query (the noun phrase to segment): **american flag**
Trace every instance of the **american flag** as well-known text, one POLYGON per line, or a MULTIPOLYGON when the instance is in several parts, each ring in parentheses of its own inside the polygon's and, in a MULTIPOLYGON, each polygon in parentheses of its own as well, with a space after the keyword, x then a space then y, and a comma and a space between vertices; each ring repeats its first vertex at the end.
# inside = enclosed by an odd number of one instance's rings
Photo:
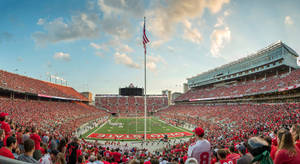
POLYGON ((146 44, 150 42, 149 41, 146 35, 146 31, 145 22, 145 16, 144 18, 144 22, 143 35, 143 39, 144 51, 146 55, 146 44))

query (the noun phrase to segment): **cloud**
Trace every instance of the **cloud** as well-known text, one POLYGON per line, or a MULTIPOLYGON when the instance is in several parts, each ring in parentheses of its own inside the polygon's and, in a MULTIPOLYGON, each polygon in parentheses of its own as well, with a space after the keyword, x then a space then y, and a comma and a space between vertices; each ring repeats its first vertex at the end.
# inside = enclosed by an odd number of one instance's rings
POLYGON ((11 40, 12 40, 13 36, 14 35, 8 32, 3 32, 1 33, 0 34, 0 43, 3 42, 7 42, 11 40))
POLYGON ((112 17, 107 17, 109 18, 103 18, 105 19, 101 20, 101 26, 103 31, 110 35, 117 37, 121 39, 128 39, 131 37, 132 37, 133 30, 132 26, 127 19, 116 18, 112 17))
POLYGON ((160 56, 158 54, 157 56, 151 55, 152 56, 148 55, 147 58, 147 69, 148 69, 153 72, 156 72, 157 71, 157 67, 158 63, 161 63, 166 64, 165 60, 160 56))
POLYGON ((90 43, 90 46, 97 50, 101 50, 100 49, 107 51, 110 48, 114 48, 117 52, 126 53, 131 53, 135 51, 130 47, 130 46, 126 44, 122 44, 118 39, 114 39, 106 43, 101 44, 97 44, 93 42, 90 43))
POLYGON ((214 26, 216 29, 212 32, 211 37, 211 47, 210 51, 213 57, 217 57, 220 55, 219 53, 222 48, 224 48, 225 44, 229 42, 230 42, 231 38, 231 32, 229 28, 225 22, 225 18, 230 15, 230 11, 229 10, 225 10, 227 11, 224 11, 223 15, 222 15, 217 18, 217 22, 214 26), (224 29, 219 29, 222 27, 224 27, 224 29))
POLYGON ((90 15, 83 13, 81 14, 76 16, 72 16, 70 21, 68 22, 63 20, 63 18, 57 18, 54 20, 50 22, 44 22, 43 26, 44 28, 44 32, 39 31, 34 33, 33 34, 32 36, 36 43, 40 45, 44 45, 50 43, 54 43, 62 41, 72 41, 82 39, 90 39, 97 38, 99 35, 99 28, 98 24, 99 20, 97 15, 90 15))
POLYGON ((130 22, 132 18, 139 18, 143 15, 145 11, 144 6, 144 2, 139 0, 98 0, 98 5, 100 9, 103 13, 103 19, 101 20, 101 24, 102 28, 106 33, 117 37, 123 39, 127 39, 131 37, 134 30, 131 23, 130 22))
POLYGON ((216 13, 220 11, 224 3, 225 4, 230 2, 230 0, 208 0, 206 3, 207 8, 209 8, 212 13, 216 13))
POLYGON ((139 69, 142 67, 139 64, 134 62, 129 56, 124 53, 120 54, 121 53, 117 52, 114 55, 114 59, 116 64, 121 64, 131 68, 139 69))
POLYGON ((120 45, 119 49, 118 47, 117 50, 117 51, 127 53, 135 52, 134 51, 131 47, 127 46, 129 45, 123 44, 125 45, 120 45))
POLYGON ((169 51, 170 52, 175 52, 175 49, 173 47, 169 46, 167 46, 167 48, 169 51))
POLYGON ((99 44, 97 44, 93 42, 92 43, 91 41, 90 46, 98 50, 101 49, 103 49, 103 46, 99 44))
POLYGON ((164 5, 158 5, 159 7, 153 11, 149 11, 149 15, 151 15, 150 24, 151 22, 150 30, 154 35, 160 38, 168 39, 174 32, 176 28, 176 24, 183 21, 197 18, 201 18, 205 8, 209 8, 212 13, 216 13, 221 10, 222 6, 227 3, 231 0, 172 0, 170 1, 165 1, 164 5))
POLYGON ((58 52, 54 54, 53 58, 57 60, 68 61, 72 60, 71 59, 70 54, 62 52, 58 52))
POLYGON ((95 55, 100 57, 104 57, 104 54, 98 51, 94 53, 96 54, 95 55))
POLYGON ((289 16, 286 16, 284 22, 286 25, 293 25, 294 23, 293 19, 289 16))
POLYGON ((185 27, 184 29, 183 38, 194 43, 199 44, 200 44, 200 43, 202 40, 202 36, 200 32, 195 28, 192 28, 192 24, 187 20, 186 19, 183 23, 184 27, 185 27))
POLYGON ((136 17, 137 17, 141 16, 137 14, 143 14, 144 12, 144 2, 139 0, 98 0, 98 4, 100 8, 103 12, 105 17, 115 16, 117 15, 124 14, 128 15, 129 14, 136 17))
POLYGON ((230 42, 231 38, 231 32, 228 26, 223 29, 216 29, 212 32, 211 37, 211 47, 210 51, 213 57, 218 57, 221 49, 224 48, 225 44, 230 42))
POLYGON ((45 23, 45 19, 39 18, 38 23, 37 21, 37 25, 43 25, 45 23))
POLYGON ((225 17, 230 15, 231 13, 231 11, 230 10, 226 10, 225 12, 224 10, 224 15, 225 17))
POLYGON ((229 10, 225 10, 227 11, 224 11, 223 15, 218 17, 217 19, 217 23, 213 26, 215 27, 218 27, 225 26, 225 17, 229 16, 230 15, 230 11, 229 10))
MULTIPOLYGON (((156 40, 151 42, 150 40, 150 46, 153 48, 157 48, 161 46, 162 45, 168 41, 166 40, 156 40)), ((141 41, 141 43, 142 43, 142 42, 141 41)))
POLYGON ((218 17, 217 19, 217 23, 213 26, 215 27, 219 27, 224 25, 224 17, 218 17))

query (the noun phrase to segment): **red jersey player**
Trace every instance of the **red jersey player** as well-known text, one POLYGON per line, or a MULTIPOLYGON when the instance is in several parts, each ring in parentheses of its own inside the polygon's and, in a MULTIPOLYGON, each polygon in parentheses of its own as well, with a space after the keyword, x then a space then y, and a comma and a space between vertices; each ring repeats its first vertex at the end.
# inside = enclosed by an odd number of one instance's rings
POLYGON ((191 158, 191 157, 197 159, 198 163, 199 164, 210 164, 210 154, 211 146, 208 140, 204 139, 204 130, 200 127, 196 128, 192 131, 195 133, 196 141, 189 146, 188 151, 188 157, 191 158))

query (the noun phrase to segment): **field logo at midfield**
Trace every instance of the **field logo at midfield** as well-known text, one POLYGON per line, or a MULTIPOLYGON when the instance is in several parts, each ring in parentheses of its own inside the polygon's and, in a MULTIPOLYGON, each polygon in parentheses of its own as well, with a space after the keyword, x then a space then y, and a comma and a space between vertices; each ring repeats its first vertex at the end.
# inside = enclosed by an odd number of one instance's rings
MULTIPOLYGON (((120 139, 129 140, 142 139, 144 135, 145 134, 111 134, 95 133, 90 134, 87 138, 96 139, 120 139)), ((159 139, 164 138, 165 134, 166 136, 167 134, 168 138, 175 138, 182 137, 191 136, 194 134, 187 132, 175 132, 173 133, 161 133, 151 134, 147 134, 147 138, 150 139, 159 139)))

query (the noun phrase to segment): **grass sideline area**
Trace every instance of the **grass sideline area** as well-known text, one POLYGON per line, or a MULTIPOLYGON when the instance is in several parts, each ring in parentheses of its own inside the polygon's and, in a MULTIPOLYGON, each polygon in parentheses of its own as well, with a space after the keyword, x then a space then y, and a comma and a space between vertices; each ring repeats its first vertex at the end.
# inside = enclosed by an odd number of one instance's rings
MULTIPOLYGON (((110 139, 104 139, 88 138, 88 136, 94 134, 94 133, 99 134, 144 134, 144 118, 113 118, 109 120, 111 124, 117 123, 115 124, 121 124, 121 126, 114 126, 110 125, 107 121, 102 127, 97 127, 93 129, 92 129, 83 135, 82 138, 88 139, 91 140, 112 140, 110 139)), ((190 131, 182 128, 169 125, 163 122, 156 118, 147 118, 147 134, 151 134, 172 133, 180 132, 189 133, 193 133, 190 131)), ((181 137, 177 137, 175 138, 179 138, 181 137)))

